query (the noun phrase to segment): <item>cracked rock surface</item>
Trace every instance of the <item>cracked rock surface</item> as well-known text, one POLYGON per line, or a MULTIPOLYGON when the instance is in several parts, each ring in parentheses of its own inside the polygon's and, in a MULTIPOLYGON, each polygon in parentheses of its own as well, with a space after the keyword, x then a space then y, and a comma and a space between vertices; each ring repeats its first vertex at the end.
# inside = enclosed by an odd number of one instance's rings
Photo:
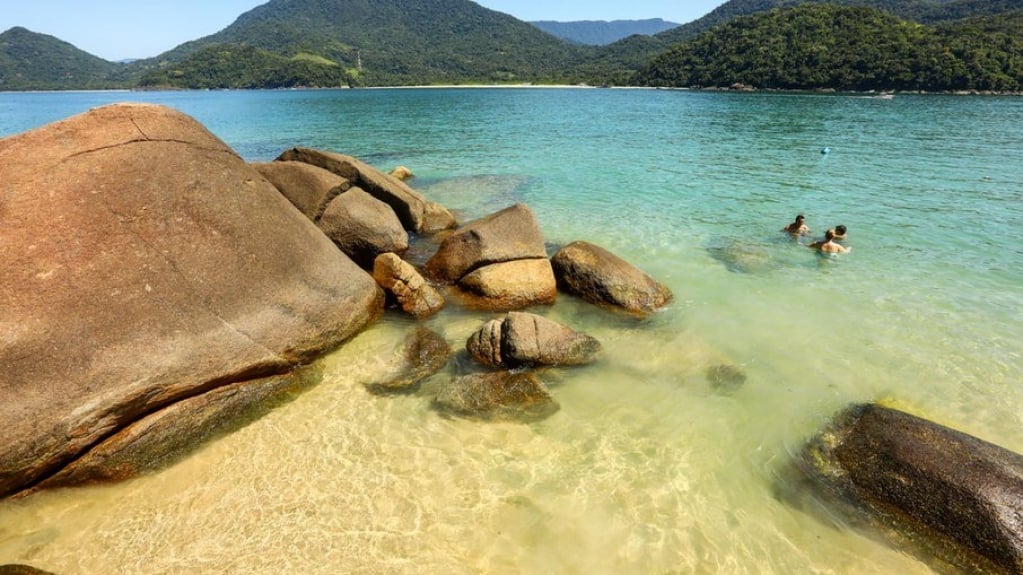
POLYGON ((593 337, 575 331, 568 327, 535 314, 520 312, 511 312, 506 317, 489 321, 468 338, 466 349, 478 361, 488 366, 510 368, 567 365, 580 365, 592 362, 601 351, 601 344, 593 337))
POLYGON ((0 141, 0 259, 6 268, 0 276, 0 447, 0 497, 39 483, 132 423, 180 401, 232 384, 287 372, 345 341, 376 318, 383 306, 382 293, 375 283, 260 175, 217 138, 190 117, 162 106, 123 104, 101 108, 0 141))

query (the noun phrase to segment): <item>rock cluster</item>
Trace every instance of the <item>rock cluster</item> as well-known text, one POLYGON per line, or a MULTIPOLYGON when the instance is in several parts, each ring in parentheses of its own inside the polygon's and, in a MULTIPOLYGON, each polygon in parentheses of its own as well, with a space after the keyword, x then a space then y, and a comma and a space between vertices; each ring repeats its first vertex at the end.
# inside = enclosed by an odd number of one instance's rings
MULTIPOLYGON (((6 425, 0 440, 0 497, 28 489, 121 479, 152 469, 214 434, 230 429, 318 381, 318 371, 301 367, 358 333, 382 314, 387 299, 418 321, 442 311, 448 292, 472 306, 512 313, 485 323, 465 347, 479 366, 457 376, 437 394, 436 404, 443 412, 474 417, 533 420, 556 412, 557 404, 534 370, 593 362, 601 349, 598 341, 539 315, 512 311, 555 303, 559 283, 574 291, 577 281, 557 276, 535 216, 528 206, 520 203, 459 227, 447 208, 422 196, 402 181, 347 155, 305 148, 287 149, 275 161, 249 165, 193 119, 162 106, 116 104, 0 141, 5 220, 0 253, 7 267, 0 279, 0 344, 0 418, 6 425), (421 270, 402 258, 412 241, 435 242, 436 249, 421 270)), ((406 344, 404 372, 391 380, 367 385, 376 393, 410 393, 449 362, 451 347, 437 333, 419 328, 406 344)), ((598 286, 640 281, 640 287, 614 287, 630 296, 599 303, 649 311, 671 299, 637 296, 659 284, 613 259, 615 265, 597 264, 624 277, 589 281, 598 286)))

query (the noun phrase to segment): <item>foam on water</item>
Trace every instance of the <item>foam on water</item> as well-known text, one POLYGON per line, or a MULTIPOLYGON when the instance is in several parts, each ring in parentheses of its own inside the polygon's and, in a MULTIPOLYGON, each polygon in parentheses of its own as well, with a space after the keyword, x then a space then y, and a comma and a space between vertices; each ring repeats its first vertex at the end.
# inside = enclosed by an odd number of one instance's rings
MULTIPOLYGON (((376 397, 362 386, 391 372, 411 321, 390 315, 327 359, 324 382, 271 414, 157 474, 116 486, 60 491, 0 504, 0 562, 27 562, 60 573, 338 573, 929 573, 927 566, 799 499, 785 472, 806 439, 848 403, 881 400, 1023 453, 1020 308, 1023 303, 1023 251, 1012 242, 1023 219, 1023 102, 1016 99, 899 96, 889 101, 840 96, 593 90, 408 90, 388 91, 132 94, 178 106, 201 120, 249 159, 266 160, 292 145, 329 148, 412 168, 427 195, 472 218, 523 200, 535 210, 550 244, 586 239, 609 248, 672 287, 677 299, 645 322, 618 317, 569 297, 538 312, 598 337, 606 348, 598 364, 542 373, 562 410, 536 425, 491 424, 442 418, 429 405, 460 359, 410 397, 376 397), (825 259, 777 231, 798 212, 806 213, 816 233, 841 222, 849 226, 852 254, 825 259), (708 380, 708 369, 724 364, 741 367, 747 380, 737 389, 719 389, 708 380)), ((4 134, 80 105, 95 105, 96 95, 1 95, 4 134)), ((428 323, 457 348, 489 315, 452 309, 428 323)))

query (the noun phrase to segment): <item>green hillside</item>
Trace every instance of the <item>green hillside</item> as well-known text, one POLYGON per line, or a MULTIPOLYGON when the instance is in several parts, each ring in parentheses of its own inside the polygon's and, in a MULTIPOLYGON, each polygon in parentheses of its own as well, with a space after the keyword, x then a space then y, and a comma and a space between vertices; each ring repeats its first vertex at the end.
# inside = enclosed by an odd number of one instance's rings
POLYGON ((123 66, 98 58, 54 37, 33 32, 21 27, 14 27, 0 34, 0 90, 48 90, 113 88, 123 86, 110 78, 123 66))
POLYGON ((750 15, 779 8, 791 8, 808 4, 832 4, 841 6, 874 8, 910 21, 932 24, 974 17, 996 15, 1023 8, 1023 0, 729 0, 702 18, 695 21, 658 34, 657 38, 669 45, 691 39, 702 33, 737 17, 750 15))
POLYGON ((974 90, 1019 91, 1023 86, 1023 22, 1020 13, 958 21, 934 27, 904 20, 872 8, 854 8, 823 4, 806 4, 792 9, 778 9, 734 19, 674 48, 657 58, 633 78, 635 83, 652 86, 725 87, 736 84, 775 89, 903 90, 974 90))
MULTIPOLYGON (((214 45, 244 45, 289 58, 306 53, 335 63, 348 72, 354 85, 398 85, 477 82, 515 82, 559 80, 582 56, 582 50, 515 18, 482 7, 468 0, 273 0, 240 16, 231 26, 216 34, 183 45, 147 63, 146 84, 156 85, 177 75, 177 83, 197 87, 188 71, 199 65, 190 58, 209 59, 209 55, 196 54, 214 45)), ((232 57, 249 59, 234 66, 245 69, 254 53, 235 49, 232 57)), ((237 83, 233 77, 224 77, 226 84, 237 83)))
POLYGON ((572 45, 517 19, 466 0, 273 0, 245 13, 219 33, 184 44, 156 58, 122 65, 104 61, 58 39, 15 27, 0 35, 0 90, 124 88, 264 88, 407 85, 424 84, 584 83, 595 85, 717 86, 738 83, 774 88, 1019 90, 1022 0, 832 0, 729 0, 702 19, 653 36, 632 36, 608 46, 572 45))

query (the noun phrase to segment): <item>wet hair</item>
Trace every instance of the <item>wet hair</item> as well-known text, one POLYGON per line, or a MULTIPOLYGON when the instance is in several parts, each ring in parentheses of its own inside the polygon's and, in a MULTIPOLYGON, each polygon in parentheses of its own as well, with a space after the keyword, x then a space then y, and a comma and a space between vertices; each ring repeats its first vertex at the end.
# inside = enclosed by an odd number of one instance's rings
POLYGON ((795 220, 796 222, 800 222, 805 221, 805 216, 802 214, 800 214, 796 216, 795 220))
POLYGON ((845 225, 839 225, 835 227, 835 234, 838 235, 844 236, 846 233, 847 229, 845 225))
POLYGON ((834 238, 835 234, 834 230, 828 229, 825 234, 825 240, 830 240, 834 238))

